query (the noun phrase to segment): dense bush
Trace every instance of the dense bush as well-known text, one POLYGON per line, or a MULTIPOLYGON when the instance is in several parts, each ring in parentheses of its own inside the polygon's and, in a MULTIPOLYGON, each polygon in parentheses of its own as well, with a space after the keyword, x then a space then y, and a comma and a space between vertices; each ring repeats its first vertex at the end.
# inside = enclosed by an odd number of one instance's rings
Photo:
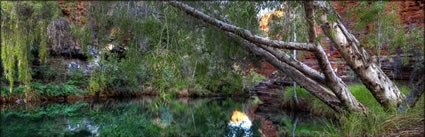
MULTIPOLYGON (((79 95, 84 95, 88 93, 86 89, 82 89, 78 86, 77 85, 75 81, 70 80, 68 81, 60 84, 54 83, 43 84, 40 82, 32 82, 30 85, 34 95, 43 96, 60 96, 79 95)), ((18 86, 13 89, 12 93, 8 92, 6 88, 4 87, 1 88, 1 92, 3 97, 7 97, 12 94, 18 95, 20 97, 24 97, 24 91, 25 87, 23 86, 18 86)))
POLYGON ((49 83, 46 85, 40 84, 42 83, 36 82, 31 84, 31 87, 34 91, 42 96, 61 96, 78 95, 82 95, 87 94, 87 90, 83 90, 76 86, 76 82, 71 80, 61 84, 57 84, 49 83))
MULTIPOLYGON (((203 95, 213 92, 231 93, 235 91, 239 91, 253 84, 248 77, 243 77, 242 71, 246 65, 246 57, 256 58, 238 46, 220 31, 215 29, 211 26, 201 27, 194 27, 202 24, 193 19, 190 20, 196 24, 187 24, 187 18, 180 18, 185 15, 168 5, 149 3, 139 3, 145 7, 155 7, 146 9, 145 13, 140 13, 140 4, 133 5, 123 2, 92 2, 86 6, 89 14, 83 17, 81 23, 69 22, 62 18, 68 16, 79 16, 70 11, 70 15, 61 14, 58 3, 29 2, 19 3, 8 2, 1 5, 7 10, 1 10, 6 20, 2 21, 7 24, 2 26, 2 30, 21 30, 21 27, 17 28, 12 24, 17 23, 28 28, 35 27, 27 34, 38 34, 26 39, 18 39, 19 43, 14 43, 14 36, 22 33, 4 33, 3 38, 8 40, 6 44, 14 44, 18 47, 22 48, 17 56, 20 62, 25 63, 19 65, 19 83, 27 86, 26 91, 36 90, 29 85, 36 80, 42 80, 41 83, 51 83, 47 89, 55 90, 55 84, 60 87, 69 80, 82 89, 87 88, 91 95, 111 95, 132 93, 142 91, 142 87, 151 87, 161 93, 173 95, 178 92, 186 90, 191 94, 203 95), (88 72, 68 69, 64 62, 68 59, 52 59, 50 51, 55 51, 55 53, 70 52, 75 49, 80 49, 83 54, 88 57, 88 63, 95 66, 88 72), (24 42, 31 46, 31 51, 40 55, 26 57, 27 53, 23 48, 24 42), (42 64, 34 69, 24 68, 34 60, 39 58, 42 64), (25 23, 29 20, 35 21, 37 25, 25 23), (35 74, 35 80, 31 80, 30 74, 35 74), (240 66, 239 70, 234 69, 233 66, 240 66), (52 17, 44 16, 44 14, 53 16, 52 17), (128 8, 116 8, 124 6, 128 8), (16 16, 14 10, 18 10, 16 16), (99 58, 99 62, 93 62, 99 58)), ((241 3, 248 10, 241 16, 229 16, 231 21, 247 25, 253 30, 257 29, 257 21, 255 16, 248 16, 256 14, 256 9, 252 3, 241 3), (241 18, 245 19, 249 18, 249 22, 244 21, 240 22, 241 18)), ((16 60, 10 60, 3 55, 2 64, 8 73, 14 73, 16 66, 12 66, 16 60)), ((62 6, 73 9, 76 5, 72 2, 64 2, 62 6)), ((9 77, 9 87, 16 88, 14 77, 9 77)), ((1 52, 12 53, 12 48, 4 48, 1 52)), ((236 3, 230 3, 226 6, 235 6, 236 3)), ((204 5, 198 5, 202 8, 209 9, 204 5)), ((223 11, 223 14, 235 11, 223 11)), ((50 93, 54 95, 63 94, 62 93, 50 93)))

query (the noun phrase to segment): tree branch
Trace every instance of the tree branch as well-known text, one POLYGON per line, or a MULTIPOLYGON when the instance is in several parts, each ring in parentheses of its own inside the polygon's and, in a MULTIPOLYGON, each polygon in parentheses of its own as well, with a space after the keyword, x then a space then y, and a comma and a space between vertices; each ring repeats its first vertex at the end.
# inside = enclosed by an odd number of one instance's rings
POLYGON ((299 84, 313 95, 318 98, 330 107, 337 112, 343 112, 344 108, 341 107, 341 103, 339 99, 330 91, 324 86, 312 79, 305 75, 301 72, 295 68, 281 61, 276 57, 270 53, 254 44, 231 33, 226 33, 228 36, 236 40, 239 40, 241 46, 245 47, 247 49, 253 53, 259 56, 260 56, 266 60, 271 64, 286 74, 293 79, 299 84))
POLYGON ((239 36, 253 43, 261 44, 274 47, 277 48, 300 50, 312 51, 314 46, 310 43, 285 42, 277 40, 270 40, 264 37, 252 34, 249 30, 244 29, 231 24, 226 23, 222 21, 209 16, 196 9, 185 4, 180 2, 174 1, 170 1, 169 4, 177 8, 194 17, 202 20, 205 22, 215 26, 222 30, 226 32, 230 32, 239 36))
POLYGON ((302 73, 319 82, 323 84, 325 84, 325 76, 321 73, 315 70, 301 62, 292 58, 288 55, 282 51, 275 48, 262 45, 259 45, 258 43, 258 47, 260 47, 272 54, 281 61, 282 61, 291 66, 302 72, 302 73))
POLYGON ((363 111, 367 109, 361 104, 361 103, 357 101, 355 97, 351 94, 346 85, 335 73, 335 72, 331 66, 327 56, 319 42, 316 39, 317 36, 315 27, 316 25, 315 20, 314 9, 312 3, 312 1, 304 2, 304 7, 306 14, 306 19, 309 25, 309 39, 310 43, 314 43, 315 47, 315 49, 313 52, 319 63, 319 66, 325 75, 327 80, 326 86, 327 85, 334 92, 344 105, 344 106, 349 108, 351 110, 359 111, 363 111))

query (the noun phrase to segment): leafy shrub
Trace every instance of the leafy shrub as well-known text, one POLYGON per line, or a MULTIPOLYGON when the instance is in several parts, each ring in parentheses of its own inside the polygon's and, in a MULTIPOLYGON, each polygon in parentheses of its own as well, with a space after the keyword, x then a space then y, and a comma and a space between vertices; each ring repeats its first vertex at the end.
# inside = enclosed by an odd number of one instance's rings
POLYGON ((255 85, 256 84, 261 81, 262 81, 266 79, 266 77, 262 75, 255 72, 254 69, 250 69, 247 75, 243 76, 243 88, 246 89, 253 89, 255 85))
POLYGON ((221 73, 223 74, 218 73, 214 74, 209 80, 208 78, 205 85, 207 89, 213 92, 219 92, 227 94, 231 94, 232 92, 237 90, 242 89, 242 76, 235 74, 231 72, 226 72, 228 73, 221 73))
POLYGON ((65 81, 66 76, 65 75, 65 71, 64 66, 63 59, 59 59, 59 61, 55 60, 49 60, 46 62, 41 64, 38 70, 41 76, 41 79, 45 82, 49 82, 53 81, 57 82, 61 82, 65 81))
POLYGON ((9 92, 9 89, 5 87, 0 87, 0 92, 2 97, 6 97, 9 92))
POLYGON ((111 53, 110 55, 108 52, 107 56, 101 57, 100 66, 102 67, 97 68, 91 72, 88 87, 90 94, 94 94, 98 92, 102 95, 104 94, 104 90, 114 94, 117 92, 120 93, 126 93, 141 90, 141 83, 147 79, 145 75, 149 75, 142 70, 144 70, 139 63, 135 63, 127 60, 128 59, 118 59, 118 55, 111 53))
POLYGON ((69 74, 69 80, 73 81, 75 85, 80 85, 78 86, 86 87, 88 86, 87 81, 88 83, 88 77, 84 75, 84 73, 80 70, 74 69, 73 68, 69 74))
POLYGON ((83 90, 79 88, 79 87, 75 85, 75 81, 71 81, 71 80, 65 83, 59 84, 49 83, 45 85, 42 84, 38 82, 35 82, 31 84, 31 87, 34 91, 42 96, 63 96, 76 95, 80 95, 87 94, 87 90, 83 90))

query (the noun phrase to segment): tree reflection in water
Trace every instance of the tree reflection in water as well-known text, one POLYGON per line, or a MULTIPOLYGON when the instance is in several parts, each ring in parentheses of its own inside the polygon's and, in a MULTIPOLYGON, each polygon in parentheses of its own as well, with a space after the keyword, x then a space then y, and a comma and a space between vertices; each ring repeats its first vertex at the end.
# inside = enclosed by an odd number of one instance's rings
MULTIPOLYGON (((89 103, 82 102, 59 104, 27 104, 15 105, 7 104, 1 110, 1 131, 2 137, 45 136, 121 136, 154 137, 169 136, 184 137, 188 136, 211 137, 254 137, 265 136, 269 137, 276 136, 291 136, 292 120, 285 112, 270 112, 254 109, 250 109, 258 105, 248 98, 240 100, 234 100, 230 98, 220 99, 189 99, 181 102, 181 99, 164 102, 159 101, 155 98, 147 97, 142 98, 127 100, 110 100, 99 102, 94 101, 89 103), (276 127, 270 130, 265 129, 271 126, 276 127), (270 134, 269 131, 275 132, 270 134)), ((304 122, 311 122, 303 118, 298 121, 297 129, 295 135, 313 135, 306 131, 315 131, 317 126, 304 122)))

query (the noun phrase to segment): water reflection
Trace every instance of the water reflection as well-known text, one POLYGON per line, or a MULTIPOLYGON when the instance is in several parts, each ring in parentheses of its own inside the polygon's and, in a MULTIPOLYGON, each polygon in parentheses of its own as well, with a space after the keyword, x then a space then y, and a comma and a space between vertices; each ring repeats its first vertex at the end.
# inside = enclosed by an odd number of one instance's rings
POLYGON ((298 116, 296 115, 295 114, 292 126, 292 137, 296 137, 295 136, 296 125, 298 121, 298 116))
POLYGON ((86 118, 82 118, 82 121, 77 122, 79 123, 70 122, 72 121, 68 118, 66 118, 66 124, 67 130, 64 132, 80 132, 85 131, 91 133, 86 135, 99 136, 98 130, 100 126, 98 125, 92 125, 90 120, 86 118))
POLYGON ((243 136, 245 137, 249 137, 253 135, 252 131, 251 130, 252 123, 251 121, 246 114, 241 112, 237 110, 235 110, 232 115, 231 117, 231 121, 228 124, 229 127, 231 131, 232 135, 232 137, 236 137, 238 132, 238 130, 242 130, 244 134, 243 136))
POLYGON ((315 136, 309 131, 316 131, 320 124, 308 118, 304 117, 294 120, 298 125, 292 123, 291 116, 277 108, 269 108, 262 105, 255 104, 252 99, 242 99, 234 100, 229 98, 223 99, 182 99, 172 100, 165 103, 150 97, 144 97, 142 98, 127 100, 110 100, 98 102, 79 102, 63 104, 43 104, 5 105, 1 110, 1 123, 0 128, 2 137, 39 136, 138 136, 142 137, 163 136, 180 136, 231 137, 265 136, 270 137, 277 136, 306 135, 315 136))

